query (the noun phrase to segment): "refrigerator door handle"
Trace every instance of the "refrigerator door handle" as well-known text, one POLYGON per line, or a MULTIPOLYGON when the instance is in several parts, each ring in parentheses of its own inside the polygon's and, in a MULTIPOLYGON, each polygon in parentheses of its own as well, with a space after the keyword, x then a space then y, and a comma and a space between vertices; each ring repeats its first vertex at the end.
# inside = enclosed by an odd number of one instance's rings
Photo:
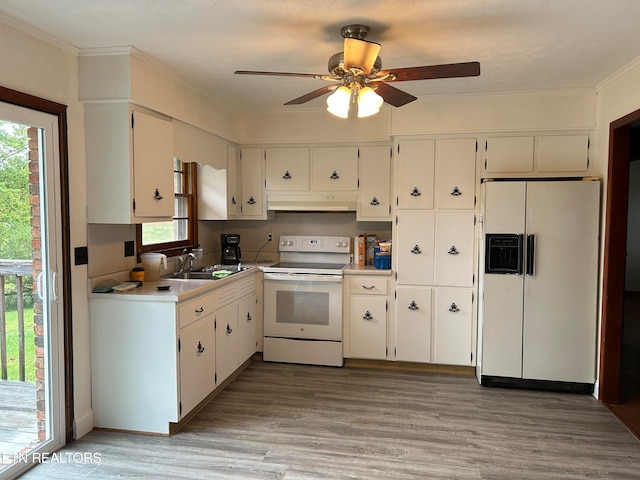
POLYGON ((535 242, 536 238, 535 234, 528 234, 527 237, 527 247, 526 252, 527 250, 526 267, 526 274, 531 276, 535 276, 535 242))
POLYGON ((518 234, 518 247, 517 270, 517 275, 523 275, 524 271, 524 255, 523 251, 524 235, 522 234, 518 234))

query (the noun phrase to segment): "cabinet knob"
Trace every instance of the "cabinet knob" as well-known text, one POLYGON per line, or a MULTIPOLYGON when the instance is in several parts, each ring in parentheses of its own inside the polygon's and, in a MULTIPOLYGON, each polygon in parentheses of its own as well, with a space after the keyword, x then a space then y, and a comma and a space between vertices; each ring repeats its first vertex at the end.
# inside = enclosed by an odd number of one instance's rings
POLYGON ((411 190, 410 195, 416 197, 421 195, 421 193, 417 187, 414 187, 412 191, 411 190))
POLYGON ((452 303, 450 307, 449 306, 449 311, 454 313, 459 311, 459 309, 455 303, 452 303))
POLYGON ((458 187, 456 186, 455 185, 451 193, 452 196, 458 196, 462 194, 462 193, 458 187))
POLYGON ((370 312, 368 311, 367 310, 363 316, 363 319, 366 320, 372 320, 373 318, 370 312))
POLYGON ((163 197, 160 193, 157 187, 155 190, 154 196, 154 200, 162 200, 163 198, 163 197))
POLYGON ((236 198, 235 200, 235 196, 232 196, 231 203, 232 205, 236 205, 237 203, 236 198))
POLYGON ((227 334, 231 334, 233 330, 231 328, 229 324, 227 324, 226 331, 227 334))
POLYGON ((411 302, 408 307, 410 310, 414 310, 414 311, 419 309, 419 308, 415 301, 411 301, 411 302))
POLYGON ((421 250, 418 245, 416 245, 411 249, 411 253, 416 254, 420 254, 422 253, 421 250))
POLYGON ((282 178, 286 180, 291 179, 292 177, 289 171, 287 171, 283 174, 282 178))
POLYGON ((448 254, 453 255, 458 255, 459 253, 459 252, 455 246, 456 245, 452 245, 450 249, 448 250, 448 254))
POLYGON ((199 315, 204 312, 204 308, 203 307, 199 307, 201 308, 194 310, 195 314, 198 315, 199 315))
POLYGON ((374 196, 370 202, 370 205, 375 206, 379 205, 380 203, 376 197, 374 196))
POLYGON ((197 355, 201 355, 205 350, 206 349, 202 346, 201 342, 198 342, 197 349, 197 355))
POLYGON ((337 172, 334 170, 332 174, 330 175, 330 179, 335 180, 340 178, 337 172))
POLYGON ((251 316, 250 312, 247 312, 247 321, 251 321, 252 320, 252 316, 251 316))
POLYGON ((247 204, 252 205, 256 203, 256 202, 253 196, 250 196, 247 202, 247 204))

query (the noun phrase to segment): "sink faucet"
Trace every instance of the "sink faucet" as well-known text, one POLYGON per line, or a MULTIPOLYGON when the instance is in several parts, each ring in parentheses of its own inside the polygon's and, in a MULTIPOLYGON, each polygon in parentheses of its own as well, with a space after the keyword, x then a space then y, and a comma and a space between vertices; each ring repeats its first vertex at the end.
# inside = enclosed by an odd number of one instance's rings
POLYGON ((192 268, 195 258, 195 254, 192 252, 187 253, 187 249, 184 249, 182 253, 177 260, 177 273, 182 273, 185 271, 189 272, 192 268))

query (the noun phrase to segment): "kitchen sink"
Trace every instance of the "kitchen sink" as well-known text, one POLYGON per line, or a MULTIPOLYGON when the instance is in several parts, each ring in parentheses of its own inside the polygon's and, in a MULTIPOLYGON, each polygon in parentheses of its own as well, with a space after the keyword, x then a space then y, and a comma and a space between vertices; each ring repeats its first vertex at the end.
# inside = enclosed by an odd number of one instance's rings
POLYGON ((227 269, 216 266, 217 267, 204 267, 196 269, 190 271, 169 273, 161 276, 161 278, 168 279, 178 279, 209 280, 216 280, 230 276, 239 273, 243 272, 252 268, 251 266, 242 267, 238 270, 234 265, 227 269))

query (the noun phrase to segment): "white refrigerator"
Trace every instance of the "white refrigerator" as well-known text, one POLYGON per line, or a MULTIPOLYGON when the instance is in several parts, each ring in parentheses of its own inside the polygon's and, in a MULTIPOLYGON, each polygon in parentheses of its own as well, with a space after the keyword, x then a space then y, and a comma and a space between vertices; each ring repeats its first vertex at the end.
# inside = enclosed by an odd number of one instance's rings
POLYGON ((482 383, 488 385, 493 381, 506 379, 572 383, 593 387, 596 370, 597 286, 599 236, 600 186, 599 181, 563 180, 525 181, 488 181, 483 184, 483 246, 481 266, 480 324, 479 367, 482 383))

